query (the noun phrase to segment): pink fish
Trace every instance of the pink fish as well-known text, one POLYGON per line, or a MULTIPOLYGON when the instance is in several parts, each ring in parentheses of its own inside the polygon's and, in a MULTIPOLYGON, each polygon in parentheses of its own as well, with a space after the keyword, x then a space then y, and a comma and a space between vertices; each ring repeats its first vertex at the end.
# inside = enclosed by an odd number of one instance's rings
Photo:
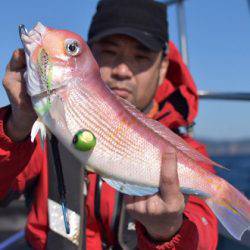
POLYGON ((31 97, 34 109, 39 117, 32 130, 32 139, 38 132, 45 138, 45 130, 44 126, 58 138, 78 160, 90 170, 99 174, 112 186, 122 192, 132 195, 146 195, 158 192, 162 158, 162 154, 175 152, 177 156, 179 181, 182 193, 196 195, 204 199, 220 221, 235 238, 240 239, 245 231, 249 230, 250 224, 250 201, 226 181, 200 167, 201 163, 211 164, 220 166, 193 149, 183 140, 166 127, 155 121, 148 118, 127 102, 115 95, 103 82, 100 75, 98 66, 87 45, 79 35, 68 31, 48 28, 39 23, 30 32, 21 36, 25 48, 27 64, 26 80, 28 93, 31 97), (83 142, 95 144, 94 148, 83 146, 83 142))

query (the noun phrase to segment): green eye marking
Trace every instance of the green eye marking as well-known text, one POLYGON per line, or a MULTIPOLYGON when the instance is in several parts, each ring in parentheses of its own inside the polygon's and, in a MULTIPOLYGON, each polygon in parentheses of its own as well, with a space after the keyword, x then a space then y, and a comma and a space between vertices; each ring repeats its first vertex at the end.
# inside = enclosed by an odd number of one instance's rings
POLYGON ((88 130, 79 130, 75 135, 73 139, 73 144, 76 149, 82 151, 88 151, 94 148, 96 144, 96 138, 92 132, 88 130))

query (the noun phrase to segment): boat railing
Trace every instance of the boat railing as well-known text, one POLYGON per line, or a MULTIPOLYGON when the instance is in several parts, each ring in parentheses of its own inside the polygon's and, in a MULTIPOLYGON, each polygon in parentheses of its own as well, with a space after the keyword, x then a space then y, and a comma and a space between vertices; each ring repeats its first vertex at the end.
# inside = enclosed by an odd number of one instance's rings
POLYGON ((243 101, 250 101, 250 92, 223 92, 207 91, 201 90, 197 92, 199 93, 198 94, 200 99, 211 100, 218 100, 243 101))

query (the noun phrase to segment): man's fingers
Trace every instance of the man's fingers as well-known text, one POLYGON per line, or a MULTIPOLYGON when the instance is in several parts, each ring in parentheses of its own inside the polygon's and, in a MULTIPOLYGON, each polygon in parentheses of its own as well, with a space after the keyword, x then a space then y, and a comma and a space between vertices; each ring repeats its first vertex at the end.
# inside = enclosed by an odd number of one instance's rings
POLYGON ((23 49, 18 49, 13 52, 12 57, 8 65, 7 66, 7 70, 14 71, 18 71, 24 69, 26 66, 25 54, 23 49))
POLYGON ((160 194, 162 199, 166 202, 174 196, 178 195, 180 193, 179 189, 179 185, 177 169, 177 159, 175 151, 174 153, 164 153, 162 156, 161 170, 160 179, 160 194))
POLYGON ((129 196, 125 195, 124 198, 126 204, 126 208, 130 213, 134 213, 138 214, 142 213, 142 214, 146 212, 146 201, 148 197, 144 196, 140 197, 141 196, 129 196))

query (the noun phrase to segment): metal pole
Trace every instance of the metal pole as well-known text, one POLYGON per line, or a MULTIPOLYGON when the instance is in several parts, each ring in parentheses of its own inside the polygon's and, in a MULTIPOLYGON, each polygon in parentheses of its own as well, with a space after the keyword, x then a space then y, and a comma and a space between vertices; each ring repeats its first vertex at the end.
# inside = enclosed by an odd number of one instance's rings
POLYGON ((185 13, 184 4, 184 0, 166 0, 165 3, 168 6, 175 5, 176 3, 177 7, 177 13, 179 37, 179 45, 180 49, 183 59, 184 63, 188 66, 189 60, 188 61, 187 37, 186 32, 185 13))
POLYGON ((179 36, 179 40, 180 48, 184 63, 188 66, 189 65, 188 54, 187 38, 186 31, 185 14, 184 4, 184 0, 179 0, 176 2, 177 6, 177 16, 178 20, 179 36))
POLYGON ((226 100, 243 101, 250 101, 250 93, 246 92, 220 92, 204 91, 200 90, 199 92, 198 90, 198 94, 201 100, 202 99, 207 99, 222 100, 226 100))

